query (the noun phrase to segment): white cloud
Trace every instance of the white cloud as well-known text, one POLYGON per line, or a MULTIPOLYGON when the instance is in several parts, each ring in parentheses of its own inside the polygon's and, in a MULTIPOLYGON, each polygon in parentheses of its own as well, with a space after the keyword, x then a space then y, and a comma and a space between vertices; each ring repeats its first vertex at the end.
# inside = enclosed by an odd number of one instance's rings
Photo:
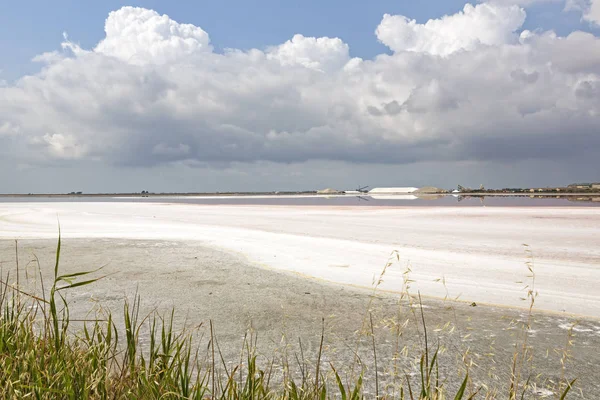
POLYGON ((600 24, 600 1, 598 0, 591 0, 591 2, 589 10, 584 14, 584 18, 589 21, 593 22, 597 24, 600 24))
POLYGON ((324 37, 320 38, 310 37, 305 37, 300 34, 296 34, 292 39, 278 46, 273 48, 269 51, 268 58, 277 59, 283 66, 300 64, 305 67, 320 71, 330 71, 338 69, 345 65, 349 60, 349 47, 340 38, 330 38, 324 37))
POLYGON ((49 134, 48 133, 40 137, 33 137, 30 141, 31 144, 35 146, 39 146, 46 149, 49 153, 59 159, 80 159, 87 155, 87 145, 78 143, 76 136, 70 135, 64 135, 59 133, 49 134))
POLYGON ((532 6, 530 5, 541 3, 561 3, 566 0, 480 0, 481 2, 485 2, 491 4, 502 6, 515 5, 519 5, 525 7, 532 6))
POLYGON ((67 41, 60 52, 44 58, 43 70, 0 89, 0 132, 18 127, 18 134, 0 134, 0 159, 17 158, 21 163, 44 164, 97 160, 109 165, 153 166, 176 163, 225 166, 231 163, 301 163, 312 160, 399 164, 420 161, 450 162, 476 160, 578 159, 582 153, 600 151, 600 99, 598 95, 600 76, 600 39, 590 33, 576 32, 562 38, 551 32, 526 32, 515 36, 526 15, 520 7, 482 4, 466 6, 462 12, 423 24, 412 23, 403 17, 385 17, 378 29, 379 38, 396 51, 392 55, 382 54, 371 60, 350 59, 347 43, 335 38, 312 38, 299 35, 284 43, 264 50, 229 50, 222 55, 211 51, 207 34, 199 28, 181 24, 152 11, 127 7, 110 14, 106 24, 107 37, 93 50, 84 50, 67 41))
POLYGON ((485 3, 476 5, 466 4, 461 12, 438 19, 431 19, 424 24, 420 24, 403 16, 386 14, 377 29, 376 34, 379 40, 395 52, 405 51, 424 52, 437 55, 445 56, 460 50, 472 50, 481 45, 500 45, 515 42, 517 37, 515 33, 524 23, 526 15, 525 11, 516 5, 502 6, 496 4, 485 3))
POLYGON ((161 15, 154 11, 135 7, 125 7, 110 13, 105 24, 106 37, 96 47, 94 51, 119 58, 127 62, 141 65, 150 63, 161 64, 174 61, 182 57, 201 52, 212 51, 208 34, 200 28, 190 24, 180 24, 165 15, 161 15))
POLYGON ((566 0, 565 11, 574 10, 582 12, 582 19, 595 25, 600 25, 600 0, 566 0))
POLYGON ((0 123, 0 136, 6 135, 4 136, 6 136, 19 134, 20 130, 19 126, 7 121, 2 122, 1 120, 0 123))

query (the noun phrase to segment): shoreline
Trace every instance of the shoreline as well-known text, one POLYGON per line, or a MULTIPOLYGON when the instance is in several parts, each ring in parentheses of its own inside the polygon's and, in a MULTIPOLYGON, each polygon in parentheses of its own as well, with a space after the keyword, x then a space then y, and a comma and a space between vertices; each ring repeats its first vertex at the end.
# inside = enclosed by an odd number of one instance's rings
MULTIPOLYGON (((535 313, 544 315, 550 317, 564 318, 578 320, 583 320, 591 322, 600 322, 600 316, 596 316, 551 310, 539 309, 535 309, 535 313)), ((290 272, 291 275, 310 280, 320 284, 346 287, 362 291, 373 291, 371 287, 352 284, 343 284, 297 273, 290 272)), ((529 306, 524 306, 510 305, 481 301, 476 303, 476 307, 499 309, 507 310, 507 312, 524 313, 529 311, 529 306)), ((422 299, 430 301, 452 303, 472 307, 473 301, 467 299, 438 297, 433 295, 421 294, 422 299)), ((376 289, 377 294, 383 294, 392 297, 402 295, 402 292, 397 290, 383 289, 376 289)), ((267 268, 270 271, 287 274, 287 271, 283 271, 267 268)), ((417 294, 411 294, 412 300, 417 300, 419 295, 417 294)), ((256 266, 260 268, 266 268, 263 266, 256 266)))
POLYGON ((529 197, 533 196, 556 197, 583 196, 600 196, 599 190, 584 192, 533 192, 511 193, 487 192, 460 192, 458 193, 446 192, 421 193, 417 192, 382 194, 369 194, 368 192, 360 194, 350 193, 320 194, 315 191, 291 192, 206 192, 164 193, 150 193, 146 194, 134 193, 87 193, 77 194, 55 193, 0 193, 0 198, 84 198, 88 197, 117 198, 170 198, 177 197, 192 198, 196 197, 201 198, 214 198, 222 197, 226 198, 237 197, 246 197, 250 198, 263 197, 281 198, 290 197, 356 197, 377 195, 396 196, 400 197, 408 195, 433 196, 460 196, 483 197, 487 196, 506 197, 529 197))

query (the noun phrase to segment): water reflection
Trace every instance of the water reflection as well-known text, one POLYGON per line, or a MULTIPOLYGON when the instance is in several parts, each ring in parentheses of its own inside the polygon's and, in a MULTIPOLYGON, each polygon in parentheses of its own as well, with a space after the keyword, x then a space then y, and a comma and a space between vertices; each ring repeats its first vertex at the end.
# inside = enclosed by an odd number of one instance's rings
POLYGON ((582 197, 578 196, 571 196, 567 198, 569 201, 576 202, 595 202, 600 203, 600 196, 586 196, 582 197))
POLYGON ((509 195, 496 195, 480 196, 453 194, 449 195, 435 194, 408 194, 404 195, 344 195, 326 196, 304 195, 291 196, 273 195, 247 196, 166 196, 152 195, 145 197, 138 196, 122 197, 97 196, 53 197, 0 197, 0 203, 5 202, 125 202, 176 203, 206 205, 277 205, 316 206, 413 207, 509 207, 515 206, 528 207, 570 207, 579 206, 588 207, 600 206, 600 196, 570 196, 560 195, 554 196, 532 195, 521 196, 509 195))
POLYGON ((419 197, 412 195, 371 195, 367 197, 374 200, 395 200, 399 201, 404 200, 415 200, 419 198, 419 197))
MULTIPOLYGON (((302 205, 313 205, 317 204, 330 205, 356 205, 361 202, 370 202, 370 206, 472 206, 547 206, 551 207, 562 206, 600 206, 600 196, 532 195, 470 195, 448 194, 409 194, 405 195, 376 195, 354 196, 331 196, 322 198, 328 203, 321 202, 318 198, 311 198, 307 197, 282 200, 275 202, 279 204, 302 205)), ((246 199, 242 202, 252 202, 252 199, 246 199)), ((270 205, 275 203, 266 202, 270 205)))

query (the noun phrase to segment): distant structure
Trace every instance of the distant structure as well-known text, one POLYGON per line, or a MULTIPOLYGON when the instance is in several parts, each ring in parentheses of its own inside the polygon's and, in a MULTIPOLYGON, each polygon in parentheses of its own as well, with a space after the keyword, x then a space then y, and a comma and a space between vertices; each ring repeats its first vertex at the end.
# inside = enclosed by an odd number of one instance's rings
POLYGON ((369 192, 367 188, 370 186, 360 186, 360 185, 354 190, 348 190, 344 191, 345 194, 356 195, 358 195, 365 194, 369 192))
POLYGON ((568 185, 569 190, 570 189, 588 189, 586 190, 593 189, 600 189, 600 185, 599 181, 594 183, 576 183, 568 185))
POLYGON ((367 193, 372 194, 405 194, 412 193, 418 190, 418 188, 414 187, 385 187, 381 188, 374 188, 372 189, 367 193))
POLYGON ((328 188, 321 190, 317 191, 317 194, 331 194, 329 195, 338 194, 343 194, 344 192, 335 189, 329 188, 328 188))
MULTIPOLYGON (((473 192, 476 191, 469 187, 464 187, 460 185, 458 185, 457 190, 458 188, 458 192, 473 192)), ((482 183, 477 191, 484 191, 485 189, 484 185, 482 183)))
POLYGON ((425 186, 427 187, 422 187, 416 190, 415 193, 426 194, 434 194, 447 193, 447 191, 443 189, 431 186, 425 186))

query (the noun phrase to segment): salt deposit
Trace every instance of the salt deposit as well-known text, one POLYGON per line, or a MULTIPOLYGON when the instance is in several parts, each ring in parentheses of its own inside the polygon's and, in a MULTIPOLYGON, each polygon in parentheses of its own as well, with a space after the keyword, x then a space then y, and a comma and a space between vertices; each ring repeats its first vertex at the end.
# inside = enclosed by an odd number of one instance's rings
POLYGON ((369 191, 369 194, 399 194, 410 193, 414 192, 418 190, 418 188, 414 187, 382 187, 378 188, 374 188, 369 191))
POLYGON ((535 290, 540 292, 535 304, 538 309, 600 317, 600 217, 600 208, 471 207, 383 208, 372 209, 345 207, 340 208, 202 205, 147 203, 4 203, 0 204, 0 239, 57 237, 57 216, 60 221, 63 236, 69 238, 119 238, 175 240, 193 240, 209 246, 245 255, 250 261, 262 266, 335 282, 368 287, 379 274, 394 250, 399 258, 386 272, 381 288, 399 292, 410 279, 410 292, 432 296, 456 298, 479 304, 491 303, 509 306, 525 306, 526 284, 531 283, 525 263, 533 261, 535 273, 535 290))

